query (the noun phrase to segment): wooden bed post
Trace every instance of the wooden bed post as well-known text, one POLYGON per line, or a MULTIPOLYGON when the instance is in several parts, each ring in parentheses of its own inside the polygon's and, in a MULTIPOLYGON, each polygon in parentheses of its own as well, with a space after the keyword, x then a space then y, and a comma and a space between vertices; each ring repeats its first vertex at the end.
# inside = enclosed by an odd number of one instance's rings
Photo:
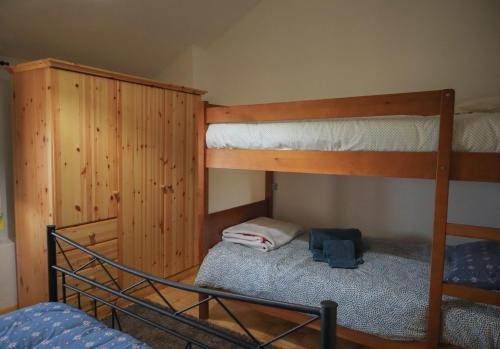
POLYGON ((454 108, 454 90, 443 90, 441 98, 439 138, 437 159, 434 218, 431 264, 428 315, 427 324, 427 348, 438 348, 441 335, 441 311, 443 287, 443 280, 446 242, 446 231, 448 208, 449 186, 452 143, 454 108))
MULTIPOLYGON (((197 119, 197 149, 198 153, 197 176, 197 204, 196 209, 197 213, 198 233, 198 255, 199 259, 198 263, 200 266, 207 252, 207 246, 205 236, 205 221, 208 210, 208 170, 205 165, 205 138, 207 126, 206 121, 206 114, 207 102, 201 101, 200 102, 197 107, 196 115, 197 119)), ((209 315, 209 306, 208 301, 204 303, 200 304, 198 310, 200 319, 208 319, 209 315)), ((206 299, 207 295, 199 293, 199 300, 200 302, 206 299)))

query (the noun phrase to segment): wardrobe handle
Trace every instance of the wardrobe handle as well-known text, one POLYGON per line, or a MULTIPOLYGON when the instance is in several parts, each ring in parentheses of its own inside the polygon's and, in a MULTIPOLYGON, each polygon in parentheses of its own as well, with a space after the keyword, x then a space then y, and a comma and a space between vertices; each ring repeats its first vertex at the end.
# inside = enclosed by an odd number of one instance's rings
POLYGON ((116 201, 118 202, 120 198, 120 194, 119 191, 113 191, 113 193, 112 194, 116 201))
POLYGON ((94 245, 96 242, 96 234, 93 232, 89 234, 89 236, 90 244, 94 245))

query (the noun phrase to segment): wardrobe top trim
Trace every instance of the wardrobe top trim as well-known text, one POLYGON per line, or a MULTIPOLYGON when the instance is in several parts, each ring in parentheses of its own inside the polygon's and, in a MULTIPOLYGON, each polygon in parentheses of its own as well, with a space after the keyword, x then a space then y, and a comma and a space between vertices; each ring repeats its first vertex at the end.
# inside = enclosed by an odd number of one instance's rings
POLYGON ((92 67, 55 59, 47 58, 49 59, 44 59, 15 65, 7 68, 12 73, 17 73, 31 70, 47 68, 53 68, 71 71, 113 79, 121 81, 129 82, 176 91, 199 95, 203 95, 207 91, 187 87, 174 85, 162 82, 139 77, 135 76, 92 67))

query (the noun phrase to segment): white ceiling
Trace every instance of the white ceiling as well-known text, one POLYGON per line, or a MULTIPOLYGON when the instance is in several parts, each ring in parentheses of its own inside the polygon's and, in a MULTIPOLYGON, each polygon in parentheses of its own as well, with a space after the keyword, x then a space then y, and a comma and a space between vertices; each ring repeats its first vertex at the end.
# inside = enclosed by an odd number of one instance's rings
POLYGON ((0 0, 0 56, 16 57, 28 60, 48 57, 57 58, 138 75, 153 77, 165 67, 175 54, 192 44, 205 45, 216 38, 254 6, 260 0, 0 0))

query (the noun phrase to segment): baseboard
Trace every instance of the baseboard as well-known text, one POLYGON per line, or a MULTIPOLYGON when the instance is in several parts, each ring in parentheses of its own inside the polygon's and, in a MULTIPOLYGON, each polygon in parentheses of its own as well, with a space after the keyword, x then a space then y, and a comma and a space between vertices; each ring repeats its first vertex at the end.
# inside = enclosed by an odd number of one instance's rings
POLYGON ((17 304, 12 306, 11 306, 0 309, 0 315, 8 313, 18 309, 18 305, 17 304))

